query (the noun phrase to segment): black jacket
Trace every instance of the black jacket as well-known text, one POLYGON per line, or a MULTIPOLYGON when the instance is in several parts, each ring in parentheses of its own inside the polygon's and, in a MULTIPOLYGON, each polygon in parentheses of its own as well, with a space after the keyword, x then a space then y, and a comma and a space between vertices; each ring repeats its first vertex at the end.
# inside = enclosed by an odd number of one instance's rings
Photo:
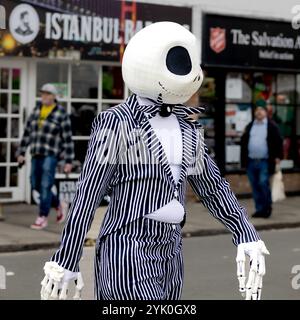
MULTIPOLYGON (((275 172, 275 159, 278 158, 283 159, 283 140, 278 127, 274 121, 268 119, 267 136, 267 141, 269 157, 268 159, 269 163, 269 173, 272 174, 275 172)), ((241 139, 241 164, 243 168, 247 168, 248 158, 248 146, 250 133, 254 120, 249 123, 246 127, 241 139)))

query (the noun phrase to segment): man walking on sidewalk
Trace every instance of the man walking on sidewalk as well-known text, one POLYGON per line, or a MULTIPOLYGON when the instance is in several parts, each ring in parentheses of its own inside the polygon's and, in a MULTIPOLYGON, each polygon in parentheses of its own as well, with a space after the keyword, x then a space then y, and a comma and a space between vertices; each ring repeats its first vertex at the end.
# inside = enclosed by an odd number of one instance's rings
POLYGON ((30 144, 32 157, 31 164, 31 173, 30 178, 32 190, 38 191, 40 195, 39 214, 34 224, 30 227, 37 230, 44 229, 48 224, 48 216, 51 206, 55 207, 57 214, 57 222, 62 223, 65 219, 65 211, 59 201, 58 197, 52 193, 51 189, 54 183, 56 165, 63 151, 65 163, 64 170, 65 173, 70 173, 72 169, 72 161, 74 158, 74 147, 72 139, 71 122, 67 113, 63 107, 57 103, 56 97, 57 95, 57 89, 51 84, 45 84, 41 89, 41 103, 36 106, 27 121, 22 139, 17 154, 17 161, 21 166, 25 161, 25 151, 30 144))
POLYGON ((270 176, 275 172, 275 165, 280 163, 283 153, 283 141, 278 126, 271 120, 267 116, 267 108, 265 100, 259 100, 256 102, 255 113, 255 119, 247 125, 244 133, 241 139, 241 146, 242 166, 246 167, 249 180, 252 187, 256 210, 252 217, 259 218, 269 218, 272 212, 272 200, 269 180, 270 176))

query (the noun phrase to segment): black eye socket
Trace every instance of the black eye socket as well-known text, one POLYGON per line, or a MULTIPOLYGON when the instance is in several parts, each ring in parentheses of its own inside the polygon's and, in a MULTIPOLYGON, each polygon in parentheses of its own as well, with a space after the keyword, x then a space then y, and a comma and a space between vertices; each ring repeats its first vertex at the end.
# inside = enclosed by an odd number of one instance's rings
POLYGON ((192 65, 189 53, 188 52, 185 48, 180 46, 176 46, 176 47, 171 48, 168 52, 166 60, 166 64, 169 71, 177 75, 186 75, 190 73, 192 69, 192 65))

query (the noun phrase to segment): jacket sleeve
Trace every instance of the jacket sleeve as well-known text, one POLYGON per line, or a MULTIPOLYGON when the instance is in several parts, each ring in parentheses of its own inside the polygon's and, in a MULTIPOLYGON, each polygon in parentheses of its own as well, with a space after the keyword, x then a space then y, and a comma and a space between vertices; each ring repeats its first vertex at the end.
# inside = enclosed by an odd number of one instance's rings
POLYGON ((233 234, 233 243, 236 245, 247 242, 260 240, 260 238, 254 227, 249 220, 245 208, 240 205, 236 197, 231 190, 228 181, 222 177, 216 164, 208 154, 208 148, 205 146, 203 166, 203 169, 200 173, 188 176, 188 180, 193 190, 203 204, 209 211, 211 215, 225 225, 228 230, 233 234))
POLYGON ((78 180, 75 194, 69 210, 67 220, 62 234, 60 247, 56 253, 52 256, 51 261, 55 261, 61 266, 71 271, 75 272, 79 271, 79 263, 82 253, 84 240, 87 233, 90 228, 96 209, 105 195, 105 191, 109 185, 116 170, 118 159, 119 147, 119 129, 118 131, 119 122, 118 118, 110 112, 103 111, 94 120, 92 124, 92 128, 86 156, 81 173, 78 180))
POLYGON ((64 157, 66 163, 72 163, 73 159, 75 158, 74 149, 74 143, 72 139, 72 136, 71 121, 69 116, 66 112, 64 119, 61 124, 62 134, 63 143, 64 157))
POLYGON ((26 151, 27 148, 30 143, 30 127, 32 119, 32 113, 28 118, 26 122, 25 128, 21 139, 20 144, 16 152, 16 157, 18 157, 20 155, 25 155, 26 151))
POLYGON ((280 132, 280 130, 276 123, 274 121, 273 124, 273 133, 274 137, 273 141, 274 141, 275 155, 276 158, 283 159, 283 138, 280 132))

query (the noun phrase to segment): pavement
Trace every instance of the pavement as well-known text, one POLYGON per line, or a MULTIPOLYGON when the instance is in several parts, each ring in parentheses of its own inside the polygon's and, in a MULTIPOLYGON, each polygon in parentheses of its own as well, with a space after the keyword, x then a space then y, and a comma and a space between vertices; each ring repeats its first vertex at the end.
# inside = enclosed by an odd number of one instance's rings
MULTIPOLYGON (((46 229, 41 231, 31 230, 29 227, 34 221, 38 211, 37 206, 24 203, 12 203, 8 204, 2 204, 2 209, 4 220, 0 222, 0 252, 9 252, 31 250, 53 248, 59 247, 60 237, 63 227, 63 225, 56 224, 55 219, 55 211, 51 211, 49 218, 49 225, 46 229)), ((264 230, 290 228, 300 227, 300 196, 289 197, 280 202, 273 204, 273 215, 268 219, 250 219, 258 230, 264 230)), ((183 237, 201 236, 205 236, 228 233, 224 226, 210 215, 207 209, 199 202, 190 200, 186 205, 187 211, 187 218, 186 223, 183 229, 183 237)), ((95 217, 90 230, 87 235, 85 244, 88 246, 94 245, 96 239, 107 207, 99 207, 95 213, 95 217)), ((240 204, 245 207, 250 216, 254 211, 254 205, 252 199, 239 199, 240 204)))
MULTIPOLYGON (((231 237, 228 233, 223 235, 202 237, 183 238, 184 274, 184 283, 182 300, 241 300, 242 298, 238 291, 238 282, 236 276, 236 248, 231 242, 231 237)), ((300 300, 300 284, 299 280, 300 272, 300 248, 299 238, 300 228, 278 230, 262 231, 261 234, 271 254, 266 257, 266 273, 262 293, 262 300, 300 300)), ((43 266, 53 254, 55 249, 40 250, 0 253, 0 262, 6 273, 5 286, 0 287, 0 300, 40 300, 40 283, 44 276, 43 271, 43 266)), ((93 262, 95 251, 94 247, 85 247, 83 251, 83 258, 80 262, 80 267, 85 285, 82 298, 86 300, 94 299, 93 291, 94 283, 94 277, 93 262)), ((74 284, 70 284, 69 300, 74 295, 74 284)))

